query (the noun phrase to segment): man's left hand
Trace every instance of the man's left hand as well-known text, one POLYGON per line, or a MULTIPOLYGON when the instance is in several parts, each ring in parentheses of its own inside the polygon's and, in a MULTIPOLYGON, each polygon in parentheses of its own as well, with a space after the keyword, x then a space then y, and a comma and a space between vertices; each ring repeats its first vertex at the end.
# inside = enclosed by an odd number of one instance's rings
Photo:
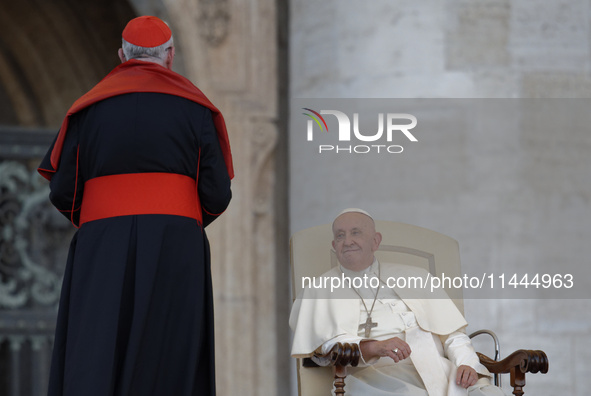
POLYGON ((464 365, 458 367, 457 371, 456 384, 462 386, 463 388, 467 388, 475 384, 478 379, 478 375, 476 371, 471 367, 464 365))

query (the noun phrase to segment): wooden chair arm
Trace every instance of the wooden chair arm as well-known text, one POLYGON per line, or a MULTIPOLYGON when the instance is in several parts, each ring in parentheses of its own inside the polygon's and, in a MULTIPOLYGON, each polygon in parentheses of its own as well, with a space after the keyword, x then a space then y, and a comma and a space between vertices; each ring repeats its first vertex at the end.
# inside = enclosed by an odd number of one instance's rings
POLYGON ((545 353, 539 350, 517 350, 510 355, 498 362, 480 353, 477 353, 482 364, 492 373, 510 373, 510 383, 513 388, 513 394, 517 396, 524 396, 523 388, 526 384, 525 377, 526 372, 535 373, 540 372, 544 374, 548 372, 548 359, 545 353))
MULTIPOLYGON (((517 396, 522 396, 524 393, 523 388, 525 385, 525 373, 547 373, 549 364, 547 356, 543 351, 537 350, 518 350, 500 361, 496 361, 481 353, 477 353, 481 363, 493 374, 511 373, 511 385, 514 389, 513 394, 517 396)), ((358 344, 338 343, 326 354, 315 353, 315 357, 329 361, 328 365, 334 367, 335 371, 334 381, 335 395, 340 396, 345 394, 344 387, 345 385, 344 380, 346 376, 346 366, 356 367, 359 363, 361 356, 360 348, 358 344)), ((304 367, 310 367, 317 366, 311 359, 304 359, 304 367)))
POLYGON ((539 350, 517 350, 505 358, 497 362, 483 354, 477 353, 482 364, 492 373, 510 373, 512 369, 518 369, 521 373, 525 373, 529 372, 534 373, 540 372, 545 374, 548 370, 548 359, 545 353, 539 350))
MULTIPOLYGON (((328 360, 329 362, 328 366, 332 366, 334 369, 334 380, 333 384, 334 388, 334 392, 336 396, 343 396, 345 393, 345 379, 347 375, 346 368, 348 366, 356 367, 359 363, 361 357, 361 353, 358 344, 340 343, 336 343, 333 347, 327 354, 315 353, 314 356, 323 360, 328 360)), ((304 367, 311 367, 318 366, 314 361, 309 358, 305 358, 302 363, 304 367)))
POLYGON ((327 359, 330 361, 329 366, 342 366, 344 367, 349 366, 356 367, 359 363, 361 356, 360 348, 358 344, 340 343, 336 343, 333 347, 329 352, 325 354, 321 354, 315 353, 315 357, 323 359, 327 359))

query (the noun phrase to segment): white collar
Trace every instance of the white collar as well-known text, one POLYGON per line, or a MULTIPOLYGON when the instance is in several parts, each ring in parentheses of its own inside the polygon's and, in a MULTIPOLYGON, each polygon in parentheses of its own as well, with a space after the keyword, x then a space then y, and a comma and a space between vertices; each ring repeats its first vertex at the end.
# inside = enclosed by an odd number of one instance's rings
POLYGON ((360 271, 356 271, 350 270, 339 264, 339 266, 344 275, 351 278, 362 277, 365 275, 370 275, 372 274, 378 276, 379 270, 379 263, 375 257, 373 263, 368 267, 360 271))

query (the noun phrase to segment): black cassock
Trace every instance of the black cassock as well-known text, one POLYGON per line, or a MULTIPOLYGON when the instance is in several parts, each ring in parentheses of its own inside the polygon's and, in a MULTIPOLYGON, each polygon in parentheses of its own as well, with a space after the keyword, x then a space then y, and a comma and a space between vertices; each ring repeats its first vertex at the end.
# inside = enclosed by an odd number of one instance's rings
POLYGON ((58 168, 50 181, 52 203, 61 211, 74 213, 73 222, 77 224, 85 181, 102 176, 139 173, 171 173, 195 177, 199 168, 197 187, 203 211, 203 226, 190 217, 156 214, 117 216, 83 223, 72 240, 62 288, 50 378, 49 396, 184 396, 215 395, 213 314, 209 246, 203 227, 225 210, 231 198, 230 181, 209 109, 182 97, 157 93, 130 93, 100 101, 71 117, 58 168))

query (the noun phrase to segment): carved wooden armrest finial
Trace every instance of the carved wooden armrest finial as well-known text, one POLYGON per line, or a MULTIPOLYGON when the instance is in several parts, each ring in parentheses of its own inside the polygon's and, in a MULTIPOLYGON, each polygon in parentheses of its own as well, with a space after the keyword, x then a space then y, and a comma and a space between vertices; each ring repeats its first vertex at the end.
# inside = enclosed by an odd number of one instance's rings
POLYGON ((358 364, 361 357, 361 353, 358 344, 340 343, 336 343, 330 351, 325 354, 315 354, 316 357, 323 359, 328 359, 330 362, 330 366, 349 366, 356 367, 358 364))
POLYGON ((327 360, 331 363, 329 365, 334 367, 334 394, 337 396, 345 396, 345 379, 347 375, 346 368, 348 366, 356 367, 359 363, 361 356, 360 348, 358 344, 338 343, 333 346, 329 352, 325 354, 315 353, 314 356, 323 360, 327 360))

